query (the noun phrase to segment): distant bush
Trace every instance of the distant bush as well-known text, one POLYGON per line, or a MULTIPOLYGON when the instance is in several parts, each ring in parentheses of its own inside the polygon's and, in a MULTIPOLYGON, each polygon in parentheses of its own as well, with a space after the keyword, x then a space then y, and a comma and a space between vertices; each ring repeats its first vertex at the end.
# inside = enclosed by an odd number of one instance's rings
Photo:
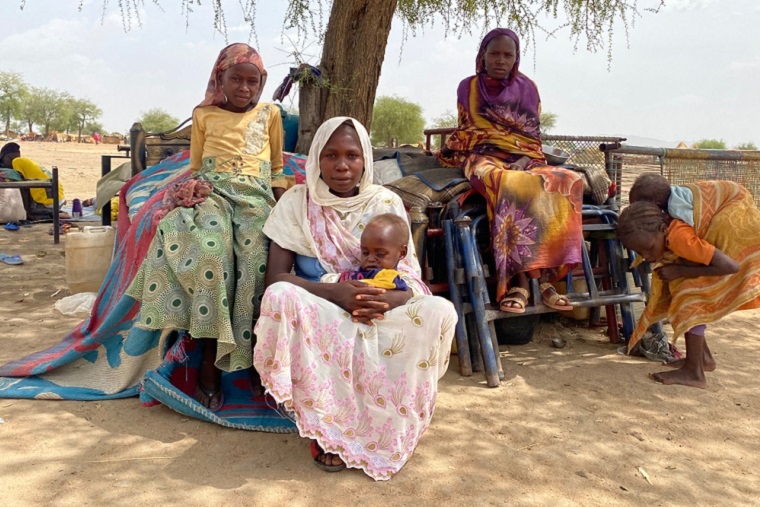
POLYGON ((721 139, 703 139, 693 144, 692 147, 696 149, 719 149, 724 150, 728 148, 725 141, 721 139))
POLYGON ((180 120, 167 112, 159 108, 153 108, 143 112, 141 117, 137 121, 141 123, 143 128, 146 132, 166 132, 176 127, 180 120))

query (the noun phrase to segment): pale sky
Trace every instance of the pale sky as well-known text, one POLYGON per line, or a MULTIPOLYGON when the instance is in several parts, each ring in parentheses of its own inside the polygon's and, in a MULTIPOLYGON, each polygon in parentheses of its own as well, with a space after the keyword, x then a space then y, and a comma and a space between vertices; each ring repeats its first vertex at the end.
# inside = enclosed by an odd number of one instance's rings
MULTIPOLYGON (((536 48, 523 53, 521 70, 537 83, 545 110, 559 115, 555 135, 617 135, 652 139, 668 143, 691 142, 704 138, 723 138, 731 146, 750 141, 760 146, 760 3, 756 0, 666 0, 666 6, 657 14, 645 12, 634 23, 627 42, 621 25, 614 31, 612 64, 608 71, 607 52, 589 53, 582 47, 575 52, 567 31, 561 31, 551 40, 539 40, 536 48)), ((100 120, 107 131, 126 132, 143 111, 157 106, 182 119, 189 117, 194 106, 202 99, 211 67, 226 40, 213 29, 209 2, 195 9, 188 28, 177 1, 163 0, 164 13, 150 2, 145 2, 142 25, 125 34, 115 1, 103 18, 101 0, 86 0, 81 13, 77 8, 79 0, 26 0, 25 10, 19 10, 20 0, 1 0, 0 5, 0 70, 19 72, 29 85, 58 89, 93 101, 104 111, 100 120)), ((377 95, 397 95, 421 105, 428 124, 442 113, 456 110, 456 89, 460 80, 474 73, 474 60, 482 29, 475 27, 472 36, 445 38, 441 23, 407 40, 401 53, 401 22, 393 25, 377 95)), ((258 47, 270 75, 262 98, 268 100, 293 63, 291 42, 282 36, 285 0, 260 0, 257 15, 258 47)), ((229 42, 248 42, 248 30, 244 25, 236 0, 224 0, 228 8, 229 42)), ((321 50, 314 41, 304 52, 313 55, 309 63, 317 64, 321 50)))

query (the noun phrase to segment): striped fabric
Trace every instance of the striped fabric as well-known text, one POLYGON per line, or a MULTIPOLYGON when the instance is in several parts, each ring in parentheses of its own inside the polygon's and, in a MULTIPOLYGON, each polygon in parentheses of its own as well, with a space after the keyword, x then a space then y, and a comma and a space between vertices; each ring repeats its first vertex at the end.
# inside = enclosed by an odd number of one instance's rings
POLYGON ((96 400, 123 398, 139 395, 144 406, 163 404, 184 414, 224 426, 279 433, 296 431, 292 421, 276 410, 276 403, 269 397, 251 395, 248 371, 224 374, 222 380, 225 403, 221 410, 213 413, 192 399, 202 353, 195 340, 188 339, 177 331, 162 338, 161 331, 142 329, 135 325, 140 312, 140 304, 125 293, 146 256, 157 227, 151 216, 161 205, 167 182, 184 178, 188 173, 188 155, 183 152, 133 177, 122 190, 119 209, 127 209, 126 202, 132 202, 132 209, 119 215, 118 239, 113 262, 100 290, 90 316, 70 332, 56 345, 0 367, 0 398, 96 400))

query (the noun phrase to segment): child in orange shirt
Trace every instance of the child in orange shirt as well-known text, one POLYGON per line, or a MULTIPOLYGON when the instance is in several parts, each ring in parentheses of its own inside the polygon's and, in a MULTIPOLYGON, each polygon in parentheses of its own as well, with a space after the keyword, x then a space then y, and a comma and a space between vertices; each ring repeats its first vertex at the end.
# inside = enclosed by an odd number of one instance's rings
MULTIPOLYGON (((681 330, 685 330, 686 346, 686 358, 670 364, 679 368, 675 370, 650 374, 653 380, 666 384, 677 384, 706 388, 705 371, 713 371, 716 365, 704 338, 706 323, 714 321, 733 310, 753 307, 757 294, 749 294, 750 298, 738 307, 721 307, 718 312, 711 311, 711 305, 721 304, 720 299, 733 291, 741 292, 742 280, 734 280, 740 270, 740 263, 696 233, 696 226, 705 237, 715 237, 715 231, 710 229, 711 213, 706 206, 701 220, 695 216, 695 227, 670 216, 653 202, 640 201, 632 204, 621 213, 618 224, 618 235, 624 246, 635 251, 646 260, 655 264, 652 296, 629 344, 629 350, 652 321, 667 316, 674 327, 676 338, 681 330), (696 287, 701 291, 688 291, 696 287), (684 279, 695 279, 691 283, 684 279)), ((729 185, 740 194, 747 193, 746 189, 730 182, 705 182, 706 187, 712 183, 729 185)), ((757 272, 757 265, 748 259, 739 259, 745 261, 745 271, 757 272)), ((709 194, 704 197, 712 199, 721 196, 709 194)), ((694 191, 700 193, 700 187, 694 186, 694 191)), ((752 219, 760 223, 758 215, 752 219)))

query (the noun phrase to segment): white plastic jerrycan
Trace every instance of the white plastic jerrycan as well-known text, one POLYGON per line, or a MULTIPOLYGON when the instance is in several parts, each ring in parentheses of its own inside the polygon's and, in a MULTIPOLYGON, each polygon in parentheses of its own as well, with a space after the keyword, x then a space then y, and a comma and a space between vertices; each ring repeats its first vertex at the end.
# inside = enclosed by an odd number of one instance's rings
POLYGON ((115 236, 115 230, 109 226, 85 226, 82 232, 72 232, 67 234, 65 238, 65 265, 66 279, 72 294, 84 292, 98 292, 112 261, 115 236))

